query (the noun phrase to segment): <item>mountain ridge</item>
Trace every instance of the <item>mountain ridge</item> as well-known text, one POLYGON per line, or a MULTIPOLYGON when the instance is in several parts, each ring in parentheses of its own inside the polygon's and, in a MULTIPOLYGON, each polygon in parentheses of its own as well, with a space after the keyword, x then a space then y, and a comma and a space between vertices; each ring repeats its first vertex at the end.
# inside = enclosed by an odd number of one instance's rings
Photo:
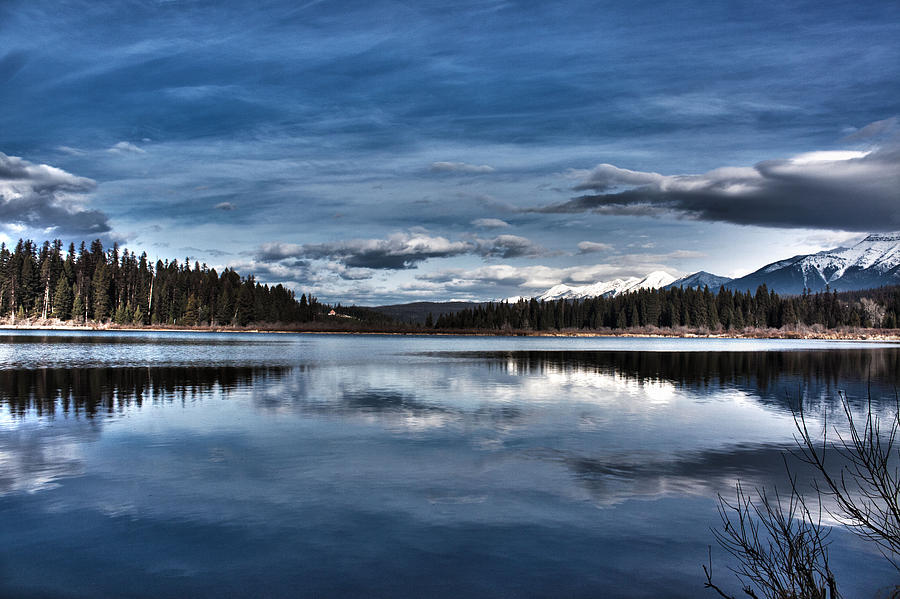
POLYGON ((704 271, 699 271, 682 277, 664 287, 667 289, 678 288, 702 288, 707 287, 713 292, 717 292, 724 285, 733 279, 717 275, 704 271))
MULTIPOLYGON (((655 271, 642 278, 632 277, 577 286, 560 283, 533 297, 539 300, 576 299, 591 297, 613 297, 640 289, 700 288, 709 287, 710 291, 718 292, 722 287, 736 291, 755 291, 761 284, 778 294, 797 295, 807 290, 814 292, 827 290, 850 291, 900 284, 900 232, 871 234, 849 247, 842 246, 809 254, 800 254, 770 263, 745 276, 734 279, 717 275, 701 270, 676 279, 663 271, 655 271)), ((515 296, 506 299, 511 303, 531 296, 515 296)))
POLYGON ((675 282, 675 277, 664 271, 654 271, 643 277, 635 277, 619 278, 608 281, 601 281, 587 285, 575 286, 562 283, 555 285, 540 295, 528 297, 524 296, 509 297, 506 301, 513 303, 523 299, 530 299, 534 297, 540 301, 548 301, 560 299, 579 299, 593 297, 613 297, 641 289, 657 289, 675 282))
POLYGON ((815 292, 830 289, 841 291, 850 291, 896 284, 900 284, 900 232, 871 234, 859 242, 849 247, 843 246, 810 254, 798 255, 771 263, 749 274, 726 283, 725 287, 736 291, 755 290, 761 283, 780 294, 799 294, 805 291, 815 292))

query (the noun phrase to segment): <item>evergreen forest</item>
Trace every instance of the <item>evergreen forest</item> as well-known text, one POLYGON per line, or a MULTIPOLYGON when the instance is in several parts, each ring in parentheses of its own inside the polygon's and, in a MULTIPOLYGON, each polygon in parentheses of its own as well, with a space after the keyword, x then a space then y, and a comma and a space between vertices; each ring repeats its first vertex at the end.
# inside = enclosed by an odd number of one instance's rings
POLYGON ((485 304, 454 313, 428 319, 427 324, 437 329, 548 330, 580 329, 677 328, 712 331, 734 331, 748 328, 769 329, 816 327, 831 329, 846 327, 897 329, 897 318, 900 313, 900 287, 886 287, 864 291, 807 293, 797 296, 780 296, 762 285, 754 293, 722 289, 717 293, 695 288, 646 289, 610 298, 599 297, 576 300, 539 301, 535 299, 485 304))
MULTIPOLYGON (((337 316, 328 316, 331 307, 304 293, 297 299, 294 291, 280 284, 271 286, 257 282, 252 274, 243 276, 229 267, 220 271, 187 259, 150 262, 145 253, 138 254, 115 246, 105 250, 100 240, 63 249, 61 240, 45 241, 39 245, 30 240, 19 240, 14 249, 0 243, 0 318, 18 320, 33 319, 143 326, 194 326, 307 325, 314 322, 319 329, 365 327, 369 330, 423 329, 421 324, 401 325, 388 316, 369 308, 335 305, 337 316)), ((491 302, 426 319, 424 328, 436 330, 505 331, 603 330, 662 328, 707 331, 741 331, 746 329, 857 328, 897 329, 900 312, 900 287, 885 287, 863 291, 807 293, 797 296, 780 296, 762 285, 754 292, 723 289, 716 293, 696 288, 647 289, 610 298, 600 297, 575 300, 491 302)))
POLYGON ((65 252, 61 240, 45 241, 40 246, 30 240, 19 240, 14 249, 0 244, 0 318, 27 319, 58 319, 79 322, 113 322, 123 325, 165 325, 196 326, 201 325, 246 326, 252 323, 303 323, 321 319, 328 308, 304 293, 298 301, 293 291, 281 285, 270 286, 257 283, 252 275, 244 277, 227 267, 220 273, 196 262, 161 261, 151 264, 145 252, 139 255, 117 246, 105 251, 100 240, 94 240, 88 248, 83 241, 78 249, 71 243, 65 252))

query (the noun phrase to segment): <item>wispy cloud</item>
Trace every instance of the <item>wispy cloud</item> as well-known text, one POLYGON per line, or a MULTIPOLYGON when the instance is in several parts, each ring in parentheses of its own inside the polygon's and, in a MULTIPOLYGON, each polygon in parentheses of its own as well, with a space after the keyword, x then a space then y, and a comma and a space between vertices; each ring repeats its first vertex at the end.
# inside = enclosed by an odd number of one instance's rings
POLYGON ((491 173, 496 170, 488 165, 478 165, 461 162, 433 162, 430 166, 429 171, 436 173, 463 173, 478 174, 491 173))
POLYGON ((486 229, 495 228, 504 228, 509 227, 509 223, 503 220, 495 218, 480 218, 472 221, 471 220, 471 224, 477 228, 482 228, 486 229))
POLYGON ((190 246, 179 248, 180 252, 187 252, 191 254, 204 254, 216 257, 222 257, 234 254, 231 252, 215 248, 198 248, 190 246))
POLYGON ((135 144, 127 141, 120 141, 112 146, 107 151, 111 153, 122 154, 144 154, 147 152, 135 144))
POLYGON ((62 145, 55 148, 60 152, 73 156, 82 156, 88 153, 84 150, 66 145, 62 145))

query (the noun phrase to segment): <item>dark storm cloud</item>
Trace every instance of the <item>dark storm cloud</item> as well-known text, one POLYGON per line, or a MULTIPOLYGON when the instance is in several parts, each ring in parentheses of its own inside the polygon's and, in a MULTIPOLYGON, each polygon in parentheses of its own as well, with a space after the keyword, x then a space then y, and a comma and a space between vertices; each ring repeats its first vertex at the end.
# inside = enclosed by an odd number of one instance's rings
POLYGON ((629 189, 578 197, 566 202, 536 209, 545 213, 573 213, 594 211, 608 214, 631 213, 636 209, 652 212, 674 211, 699 220, 780 227, 815 228, 866 231, 894 230, 900 227, 900 149, 895 146, 869 152, 814 152, 789 159, 763 161, 752 167, 730 167, 717 169, 701 175, 680 175, 668 176, 619 169, 610 165, 599 165, 575 190, 590 189, 606 190, 625 187, 629 189))
POLYGON ((35 164, 23 159, 0 152, 0 223, 18 225, 37 230, 49 229, 60 235, 100 235, 111 231, 106 215, 100 211, 87 209, 81 203, 81 195, 95 189, 96 183, 88 178, 75 176, 61 169, 42 164, 35 164))

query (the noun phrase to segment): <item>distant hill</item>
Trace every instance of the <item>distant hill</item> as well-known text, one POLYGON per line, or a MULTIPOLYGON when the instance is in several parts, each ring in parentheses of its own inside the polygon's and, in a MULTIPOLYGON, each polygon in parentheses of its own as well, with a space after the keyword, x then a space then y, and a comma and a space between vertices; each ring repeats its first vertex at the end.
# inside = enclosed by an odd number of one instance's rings
POLYGON ((731 278, 715 275, 705 271, 700 271, 680 278, 666 286, 665 289, 678 288, 694 288, 703 289, 707 286, 713 293, 717 292, 724 285, 732 280, 731 278))
POLYGON ((453 314, 482 304, 477 302, 415 302, 411 303, 377 306, 370 309, 386 315, 399 322, 424 324, 430 312, 435 320, 440 316, 446 314, 453 314))

